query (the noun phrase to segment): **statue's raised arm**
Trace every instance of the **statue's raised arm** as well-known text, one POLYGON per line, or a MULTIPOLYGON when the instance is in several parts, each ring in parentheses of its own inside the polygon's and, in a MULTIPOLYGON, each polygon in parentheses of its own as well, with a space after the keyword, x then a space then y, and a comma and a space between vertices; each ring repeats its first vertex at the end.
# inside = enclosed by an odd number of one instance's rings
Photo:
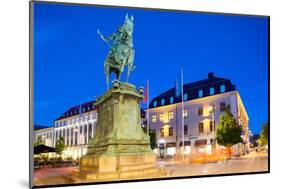
POLYGON ((99 35, 102 40, 107 42, 108 40, 103 36, 99 30, 97 30, 97 34, 99 35))

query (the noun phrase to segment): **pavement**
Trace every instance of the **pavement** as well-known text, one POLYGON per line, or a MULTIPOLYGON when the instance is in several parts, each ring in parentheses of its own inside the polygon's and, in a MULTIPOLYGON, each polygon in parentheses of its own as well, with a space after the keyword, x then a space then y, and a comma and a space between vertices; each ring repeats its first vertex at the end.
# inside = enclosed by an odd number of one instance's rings
POLYGON ((222 161, 215 163, 194 164, 190 164, 181 162, 173 162, 175 163, 169 162, 170 163, 162 162, 157 162, 158 166, 171 170, 171 175, 168 177, 189 176, 193 176, 221 174, 241 173, 254 172, 260 172, 268 170, 268 158, 267 154, 263 153, 264 154, 259 154, 255 152, 252 152, 246 155, 238 157, 231 157, 231 159, 227 161, 222 161))
MULTIPOLYGON (((171 160, 167 161, 157 161, 157 167, 166 169, 170 174, 164 177, 195 176, 223 174, 240 173, 268 171, 268 155, 265 153, 260 153, 252 152, 246 155, 238 157, 231 157, 231 159, 227 161, 221 161, 216 163, 212 163, 192 164, 184 162, 171 160)), ((70 183, 85 182, 76 177, 79 175, 79 167, 75 166, 74 167, 46 168, 36 169, 35 172, 34 182, 36 186, 44 185, 59 184, 68 184, 70 183)))

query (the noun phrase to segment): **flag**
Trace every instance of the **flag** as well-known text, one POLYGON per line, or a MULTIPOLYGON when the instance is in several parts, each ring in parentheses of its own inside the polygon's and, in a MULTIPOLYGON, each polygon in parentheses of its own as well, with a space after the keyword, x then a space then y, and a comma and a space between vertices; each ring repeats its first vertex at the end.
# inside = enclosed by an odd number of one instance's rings
POLYGON ((179 76, 178 74, 175 84, 175 91, 176 97, 179 97, 181 95, 182 91, 182 84, 183 86, 182 79, 182 74, 181 72, 179 76))
POLYGON ((143 102, 145 103, 149 103, 148 100, 148 79, 146 85, 144 92, 144 98, 143 102))
POLYGON ((79 112, 79 116, 81 119, 82 115, 82 105, 80 100, 79 112))
POLYGON ((147 105, 146 110, 146 119, 147 133, 149 136, 149 80, 147 80, 145 89, 144 94, 144 101, 146 104, 147 105))

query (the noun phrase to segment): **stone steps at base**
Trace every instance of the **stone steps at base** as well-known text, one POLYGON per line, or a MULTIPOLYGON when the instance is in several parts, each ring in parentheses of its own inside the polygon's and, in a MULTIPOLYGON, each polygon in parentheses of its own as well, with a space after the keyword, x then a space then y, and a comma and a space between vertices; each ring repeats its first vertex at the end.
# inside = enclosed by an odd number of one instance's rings
POLYGON ((96 180, 96 181, 120 179, 131 179, 136 178, 134 179, 141 178, 149 178, 155 176, 159 176, 167 174, 162 170, 156 167, 151 167, 149 168, 134 170, 125 171, 111 172, 106 173, 90 172, 84 172, 82 178, 86 179, 87 180, 96 180))
POLYGON ((155 174, 160 173, 160 169, 153 167, 144 169, 137 170, 133 170, 121 172, 119 174, 119 178, 130 178, 134 177, 132 178, 142 177, 155 174))
POLYGON ((122 165, 119 169, 119 171, 123 172, 124 171, 130 171, 135 170, 146 169, 155 167, 156 166, 152 163, 145 163, 141 164, 135 163, 137 164, 126 165, 122 165))

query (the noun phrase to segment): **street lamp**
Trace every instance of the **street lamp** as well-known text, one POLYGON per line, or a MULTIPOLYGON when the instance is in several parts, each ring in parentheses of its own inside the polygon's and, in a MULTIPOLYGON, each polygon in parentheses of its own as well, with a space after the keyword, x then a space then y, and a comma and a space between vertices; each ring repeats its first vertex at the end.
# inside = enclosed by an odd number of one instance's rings
MULTIPOLYGON (((213 103, 209 108, 209 112, 213 113, 212 114, 212 124, 213 126, 212 127, 214 133, 215 131, 215 121, 214 114, 215 108, 213 103)), ((215 141, 213 140, 214 145, 215 145, 215 141)))
POLYGON ((215 129, 215 124, 214 113, 215 107, 214 109, 214 104, 212 104, 209 108, 209 112, 213 113, 212 114, 213 130, 214 132, 215 129))

